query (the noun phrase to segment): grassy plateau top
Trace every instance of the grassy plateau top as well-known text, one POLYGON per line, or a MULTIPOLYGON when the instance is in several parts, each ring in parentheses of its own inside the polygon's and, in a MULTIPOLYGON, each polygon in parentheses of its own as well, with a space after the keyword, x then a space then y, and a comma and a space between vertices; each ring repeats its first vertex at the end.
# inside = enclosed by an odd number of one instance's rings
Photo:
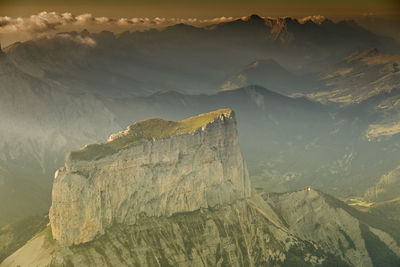
POLYGON ((202 114, 179 121, 169 121, 161 119, 149 119, 137 122, 130 126, 124 131, 110 136, 107 142, 99 144, 91 144, 70 153, 69 159, 74 161, 85 160, 96 160, 115 153, 121 150, 138 145, 146 141, 154 139, 161 139, 193 132, 204 127, 208 124, 214 122, 217 118, 226 117, 232 117, 233 111, 230 109, 221 109, 219 110, 202 114))

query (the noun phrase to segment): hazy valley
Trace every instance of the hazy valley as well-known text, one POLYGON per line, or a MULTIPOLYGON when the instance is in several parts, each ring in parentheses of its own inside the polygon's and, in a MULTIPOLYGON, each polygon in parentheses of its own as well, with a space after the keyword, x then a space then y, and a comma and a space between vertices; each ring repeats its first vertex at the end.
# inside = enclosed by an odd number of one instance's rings
POLYGON ((353 21, 307 20, 301 21, 287 17, 274 19, 253 15, 246 18, 200 27, 182 24, 140 32, 65 32, 4 47, 0 57, 0 266, 11 266, 178 266, 398 266, 400 262, 400 108, 400 45, 396 40, 373 33, 353 21), (189 126, 178 121, 220 109, 232 109, 234 113, 219 113, 207 121, 192 119, 189 126), (147 125, 150 118, 163 118, 147 125), (130 129, 114 136, 136 121, 130 129))

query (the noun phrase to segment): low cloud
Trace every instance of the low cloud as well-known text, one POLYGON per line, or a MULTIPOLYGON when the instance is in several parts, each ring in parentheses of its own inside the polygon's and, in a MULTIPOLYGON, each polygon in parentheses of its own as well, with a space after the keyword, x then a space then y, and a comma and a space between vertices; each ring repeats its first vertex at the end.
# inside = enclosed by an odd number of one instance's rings
POLYGON ((57 37, 71 40, 78 43, 88 46, 92 47, 96 46, 96 41, 92 38, 88 36, 72 35, 68 33, 60 33, 62 34, 58 34, 57 37))
MULTIPOLYGON (((85 29, 92 31, 110 30, 115 32, 143 30, 154 28, 160 28, 181 23, 197 26, 202 26, 231 21, 239 18, 229 17, 222 17, 206 19, 190 18, 165 18, 159 17, 151 18, 145 17, 123 18, 96 17, 89 13, 77 15, 70 13, 66 13, 48 12, 44 11, 29 17, 12 17, 6 16, 0 17, 0 41, 3 47, 17 41, 24 41, 35 38, 50 36, 58 32, 75 31, 79 31, 85 29)), ((90 40, 75 40, 92 46, 96 44, 90 40)))
POLYGON ((236 19, 232 17, 224 17, 208 19, 186 18, 188 19, 174 18, 162 18, 158 17, 152 18, 121 18, 95 17, 89 13, 77 15, 74 15, 70 13, 64 13, 60 14, 55 12, 48 12, 44 11, 26 18, 13 18, 6 16, 0 18, 0 34, 10 34, 20 32, 22 32, 34 35, 40 33, 44 33, 58 30, 62 30, 69 27, 76 28, 90 28, 97 25, 115 27, 143 26, 148 27, 166 26, 180 23, 184 23, 194 25, 199 25, 224 22, 236 19))
POLYGON ((18 32, 30 32, 34 33, 43 32, 56 29, 64 25, 70 24, 75 22, 76 18, 70 13, 66 13, 60 14, 53 12, 45 12, 45 11, 35 15, 33 15, 28 18, 13 18, 5 16, 6 17, 0 17, 0 34, 4 34, 18 32))

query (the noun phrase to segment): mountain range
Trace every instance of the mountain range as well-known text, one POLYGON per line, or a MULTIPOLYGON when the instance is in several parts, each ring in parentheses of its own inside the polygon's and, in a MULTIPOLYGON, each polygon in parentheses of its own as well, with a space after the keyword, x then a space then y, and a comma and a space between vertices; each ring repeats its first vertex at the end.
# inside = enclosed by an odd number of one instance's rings
POLYGON ((14 244, 21 235, 16 235, 16 228, 7 228, 0 232, 0 238, 5 239, 7 249, 11 247, 16 252, 2 261, 1 266, 29 265, 40 266, 90 266, 155 265, 204 266, 209 265, 258 266, 262 265, 303 266, 394 266, 400 263, 399 230, 388 220, 376 220, 371 216, 360 212, 342 202, 311 187, 281 194, 269 193, 251 188, 246 164, 241 155, 236 128, 235 113, 229 109, 222 109, 176 122, 157 119, 150 119, 137 122, 122 132, 112 135, 105 143, 89 145, 68 154, 64 167, 58 169, 55 175, 49 226, 39 225, 33 238, 23 246, 14 244))
MULTIPOLYGON (((325 258, 332 257, 340 262, 355 264, 354 248, 337 226, 328 236, 341 235, 339 239, 328 241, 333 250, 313 247, 313 242, 322 242, 319 235, 309 230, 311 226, 318 228, 314 218, 300 229, 285 212, 291 205, 284 200, 291 198, 302 207, 303 187, 312 186, 312 199, 339 206, 357 222, 360 235, 352 237, 345 229, 360 254, 377 249, 367 244, 361 253, 355 241, 370 239, 373 244, 380 244, 376 238, 385 243, 391 253, 382 245, 384 253, 390 260, 397 249, 390 249, 391 242, 377 228, 398 240, 390 225, 398 222, 400 217, 398 194, 400 143, 399 45, 393 40, 370 32, 352 21, 308 20, 300 21, 290 18, 264 18, 254 15, 246 18, 199 28, 183 24, 171 26, 164 29, 116 34, 111 32, 65 32, 8 46, 0 52, 0 192, 0 240, 7 240, 11 245, 3 247, 3 258, 25 243, 47 223, 45 213, 49 210, 55 170, 63 165, 66 153, 88 144, 102 142, 113 133, 124 129, 133 122, 151 118, 162 118, 173 121, 223 108, 235 109, 241 150, 248 166, 250 180, 264 198, 256 202, 266 202, 282 220, 279 225, 293 230, 302 247, 316 253, 321 249, 325 258), (31 216, 36 223, 30 228, 26 226, 25 216, 31 216), (330 195, 350 205, 335 201, 329 202, 330 195), (372 222, 374 216, 382 219, 381 223, 372 222)), ((167 219, 169 226, 186 222, 184 217, 167 219)), ((222 214, 210 214, 217 226, 222 214)), ((236 228, 243 225, 236 218, 231 221, 236 228)), ((121 229, 116 227, 113 238, 121 233, 121 229)), ((291 258, 297 260, 296 251, 292 251, 291 258)), ((256 220, 266 220, 259 213, 256 220)), ((331 229, 321 228, 321 235, 331 229)), ((322 207, 333 212, 338 208, 322 207)), ((369 262, 380 262, 371 256, 369 262)), ((194 217, 202 218, 200 213, 194 217)))

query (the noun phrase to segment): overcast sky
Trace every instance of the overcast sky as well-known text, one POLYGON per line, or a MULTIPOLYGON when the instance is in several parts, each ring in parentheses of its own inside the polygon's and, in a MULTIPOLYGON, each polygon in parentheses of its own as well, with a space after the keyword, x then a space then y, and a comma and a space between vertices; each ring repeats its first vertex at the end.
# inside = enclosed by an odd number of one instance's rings
POLYGON ((283 0, 94 0, 0 0, 0 16, 26 16, 44 11, 69 12, 77 14, 90 13, 96 16, 133 17, 153 16, 172 17, 200 17, 237 16, 243 16, 252 13, 257 13, 272 16, 304 16, 312 14, 320 14, 332 17, 355 16, 365 13, 374 13, 382 15, 395 14, 400 12, 400 0, 394 0, 283 0))

